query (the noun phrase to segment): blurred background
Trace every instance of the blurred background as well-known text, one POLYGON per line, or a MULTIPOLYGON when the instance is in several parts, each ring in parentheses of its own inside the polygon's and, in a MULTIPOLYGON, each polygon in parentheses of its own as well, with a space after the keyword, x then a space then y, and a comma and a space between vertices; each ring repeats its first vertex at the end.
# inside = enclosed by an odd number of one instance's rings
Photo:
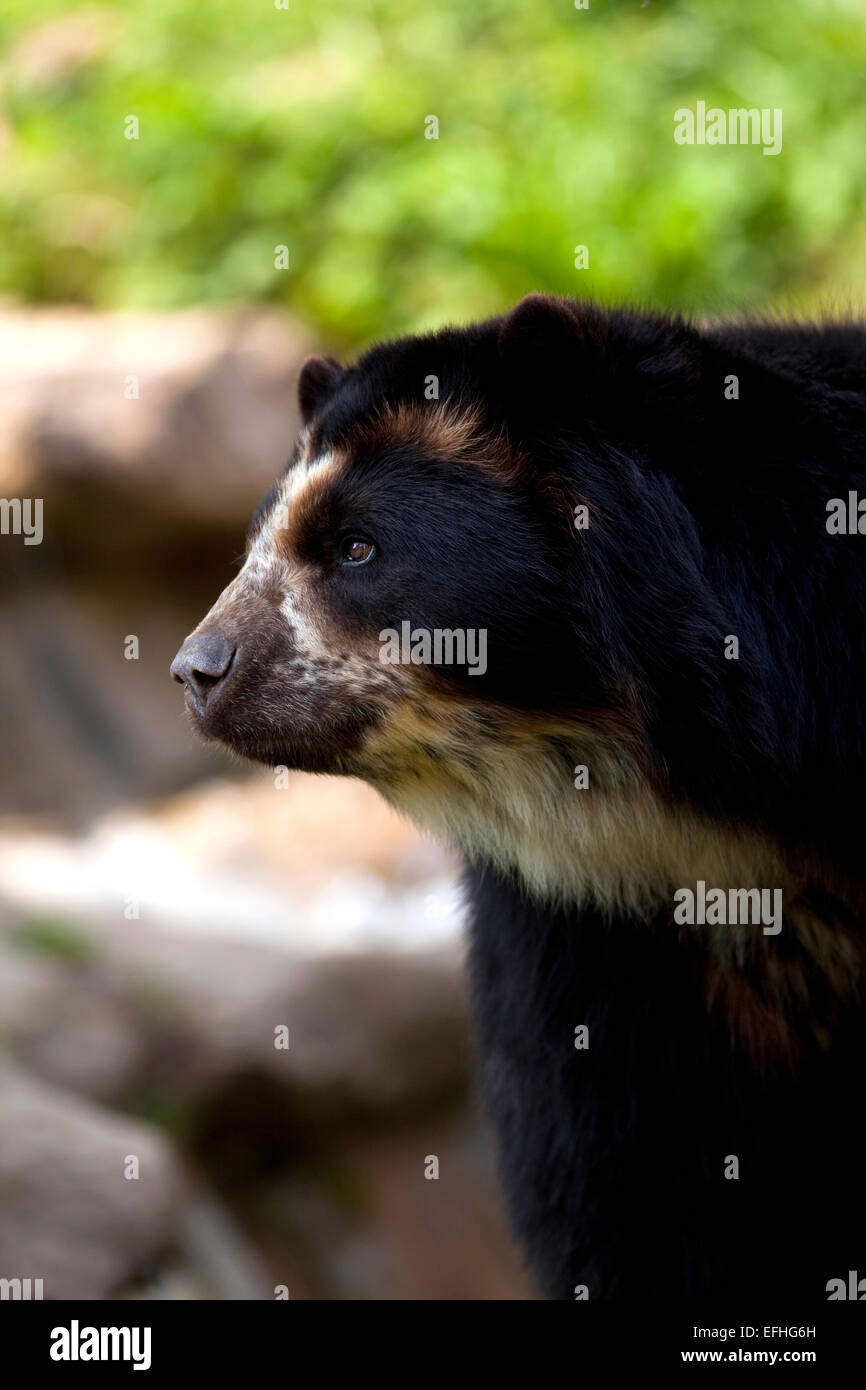
POLYGON ((465 0, 276 0, 142 0, 141 4, 3 0, 0 32, 0 496, 44 499, 42 544, 0 534, 0 1279, 43 1279, 45 1298, 259 1298, 468 1299, 533 1297, 502 1222, 490 1139, 472 1085, 455 865, 357 784, 249 770, 194 742, 167 667, 177 647, 234 572, 249 515, 288 455, 297 425, 294 391, 299 365, 310 350, 352 355, 375 338, 498 313, 533 288, 712 314, 860 309, 866 260, 866 28, 861 0, 670 3, 465 0), (696 104, 783 110, 783 153, 767 158, 758 147, 683 147, 673 142, 674 110, 696 104))

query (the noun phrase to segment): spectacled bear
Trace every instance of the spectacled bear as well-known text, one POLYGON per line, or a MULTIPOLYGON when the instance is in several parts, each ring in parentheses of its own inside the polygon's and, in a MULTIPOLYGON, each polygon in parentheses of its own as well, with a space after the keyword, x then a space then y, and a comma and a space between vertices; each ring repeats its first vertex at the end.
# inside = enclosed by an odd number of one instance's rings
POLYGON ((172 668, 200 733, 262 763, 363 778, 420 825, 461 848, 466 865, 472 993, 483 1080, 498 1133, 501 1176, 514 1227, 543 1292, 561 1299, 781 1296, 814 1303, 866 1263, 863 1203, 863 838, 866 545, 866 330, 854 322, 809 326, 754 322, 701 326, 679 319, 531 295, 503 318, 373 347, 351 368, 317 357, 304 366, 298 392, 305 426, 287 467, 252 519, 245 564, 180 650, 172 668), (485 636, 484 667, 442 656, 465 633, 485 636))

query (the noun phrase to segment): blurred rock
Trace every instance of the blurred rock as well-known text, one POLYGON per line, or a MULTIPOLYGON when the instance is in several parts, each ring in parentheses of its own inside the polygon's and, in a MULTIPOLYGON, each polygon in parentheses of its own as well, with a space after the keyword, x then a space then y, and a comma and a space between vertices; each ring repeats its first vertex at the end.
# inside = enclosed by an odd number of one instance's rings
POLYGON ((417 955, 404 958, 386 955, 299 960, 256 946, 166 938, 149 933, 123 951, 123 967, 146 983, 154 1013, 149 1074, 154 1084, 180 1095, 199 1095, 218 1088, 225 1111, 231 1094, 226 1083, 261 1074, 286 1090, 284 1108, 297 1122, 312 1115, 319 1121, 352 1118, 356 1113, 393 1114, 424 1107, 459 1088, 466 1079, 466 1026, 458 959, 417 955), (284 1036, 287 1029, 289 1048, 275 1046, 284 1036))
POLYGON ((206 773, 229 768, 229 758, 215 749, 208 750, 194 739, 183 716, 178 687, 168 678, 168 665, 194 616, 165 610, 150 599, 122 593, 120 580, 102 595, 38 585, 27 589, 14 605, 0 606, 0 645, 5 653, 0 672, 0 711, 10 735, 0 742, 0 809, 29 813, 49 810, 69 823, 83 824, 108 807, 136 797, 164 794, 206 773), (123 653, 126 634, 139 638, 140 660, 125 660, 123 653))
POLYGON ((459 914, 452 859, 419 834, 360 782, 295 775, 278 791, 272 776, 260 772, 237 782, 219 781, 147 807, 110 812, 81 837, 52 831, 37 820, 0 825, 0 902, 8 904, 8 923, 0 932, 0 1033, 18 1057, 45 1079, 64 1083, 83 1094, 121 1100, 145 1090, 185 1109, 253 1074, 270 1080, 294 1112, 390 1111, 406 1105, 422 1106, 462 1085, 466 1070, 459 914), (275 1028, 289 1029, 290 1048, 275 1048, 275 1028))
POLYGON ((110 813, 84 837, 39 831, 38 821, 0 827, 0 900, 10 904, 9 923, 0 936, 0 1033, 17 1056, 42 1077, 91 1096, 121 1100, 143 1088, 186 1109, 252 1075, 269 1078, 294 1112, 345 1113, 422 1106, 462 1085, 466 1070, 466 1031, 453 860, 425 841, 361 783, 296 775, 282 791, 267 774, 255 774, 240 782, 217 782, 148 808, 110 813), (289 1029, 289 1049, 275 1047, 275 1029, 289 1029))
POLYGON ((473 1105, 415 1120, 401 1127, 354 1133, 319 1162, 265 1183, 246 1210, 250 1231, 269 1258, 274 1282, 288 1285, 291 1298, 387 1300, 426 1299, 522 1299, 534 1296, 504 1225, 501 1200, 494 1174, 489 1133, 473 1105), (438 1177, 424 1177, 434 1157, 438 1164, 438 1177))
POLYGON ((184 1191, 182 1174, 165 1140, 150 1126, 103 1112, 86 1102, 40 1084, 6 1066, 0 1072, 0 1273, 4 1278, 42 1278, 45 1299, 103 1299, 131 1279, 137 1271, 158 1259, 173 1240, 184 1191), (140 1177, 134 1180, 123 1176, 130 1156, 138 1159, 140 1177))
POLYGON ((262 772, 236 782, 219 781, 150 806, 110 812, 81 837, 52 832, 39 819, 0 827, 0 1033, 16 1058, 43 1077, 139 1114, 167 1129, 219 1198, 219 1219, 189 1224, 194 1201, 174 1231, 176 1256, 123 1276, 122 1296, 130 1298, 237 1297, 238 1241, 245 1248, 245 1298, 286 1283, 293 1298, 520 1298, 527 1294, 503 1227, 485 1127, 468 1103, 468 1041, 454 864, 358 783, 296 776, 283 791, 262 772), (440 1180, 423 1178, 428 1154, 441 1159, 440 1180), (124 916, 124 897, 136 903, 139 916, 124 916))
POLYGON ((45 1080, 93 1099, 111 1099, 129 1092, 141 1069, 143 1052, 139 1037, 127 1010, 79 966, 13 947, 8 940, 0 939, 0 1040, 24 1066, 45 1080))
POLYGON ((146 1083, 155 1094, 188 1111, 216 1096, 228 1129, 233 1125, 232 1105, 242 1104, 254 1078, 267 1078, 265 1107, 279 1103, 280 1113, 262 1122, 269 1132, 286 1120, 299 1125, 307 1119, 344 1121, 362 1113, 388 1115, 425 1107, 460 1088, 466 1080, 466 1021, 458 953, 301 957, 257 944, 150 931, 114 934, 103 942, 100 967, 107 986, 127 1000, 144 1049, 146 1083))
POLYGON ((274 1110, 259 1123, 261 1143, 282 1124, 350 1121, 360 1113, 385 1115, 425 1108, 462 1088, 466 1077, 466 1023, 458 952, 300 957, 258 944, 134 930, 80 933, 93 960, 70 966, 16 946, 15 932, 0 942, 0 1037, 16 1059, 41 1077, 81 1094, 138 1107, 154 1102, 169 1112, 195 1117, 200 1107, 218 1104, 230 1130, 236 1104, 247 1110, 252 1086, 263 1088, 260 1108, 274 1110))
MULTIPOLYGON (((49 536, 57 516, 105 491, 119 506, 124 502, 196 526, 237 521, 245 515, 253 493, 268 486, 284 464, 299 425, 295 394, 298 369, 310 349, 309 339, 283 315, 263 310, 231 315, 195 310, 168 315, 103 314, 77 309, 6 310, 0 313, 0 387, 5 415, 0 457, 0 494, 45 498, 45 532, 49 536)), ((135 524, 135 513, 120 513, 113 520, 124 532, 135 524)), ((100 542, 90 514, 93 540, 100 542)))

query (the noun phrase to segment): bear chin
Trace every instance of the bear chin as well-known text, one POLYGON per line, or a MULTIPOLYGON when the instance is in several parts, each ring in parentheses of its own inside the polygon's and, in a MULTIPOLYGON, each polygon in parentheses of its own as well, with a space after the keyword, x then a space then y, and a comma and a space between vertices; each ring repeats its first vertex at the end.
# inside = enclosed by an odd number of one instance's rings
POLYGON ((352 775, 352 753, 360 744, 361 730, 352 725, 344 729, 329 731, 327 740, 313 732, 286 731, 277 729, 258 732, 254 730, 241 731, 226 720, 204 718, 190 711, 193 724, 198 735, 205 743, 219 745, 241 760, 275 769, 326 775, 352 775))

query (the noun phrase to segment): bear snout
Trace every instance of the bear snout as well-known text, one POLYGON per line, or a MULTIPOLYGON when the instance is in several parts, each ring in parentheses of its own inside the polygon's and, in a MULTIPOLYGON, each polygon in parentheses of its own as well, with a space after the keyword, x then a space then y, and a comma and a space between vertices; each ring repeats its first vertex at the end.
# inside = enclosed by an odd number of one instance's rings
POLYGON ((237 650, 235 641, 218 632, 197 630, 186 638, 169 667, 172 677, 184 686, 188 704, 199 714, 203 713, 209 699, 222 684, 232 668, 237 650))

